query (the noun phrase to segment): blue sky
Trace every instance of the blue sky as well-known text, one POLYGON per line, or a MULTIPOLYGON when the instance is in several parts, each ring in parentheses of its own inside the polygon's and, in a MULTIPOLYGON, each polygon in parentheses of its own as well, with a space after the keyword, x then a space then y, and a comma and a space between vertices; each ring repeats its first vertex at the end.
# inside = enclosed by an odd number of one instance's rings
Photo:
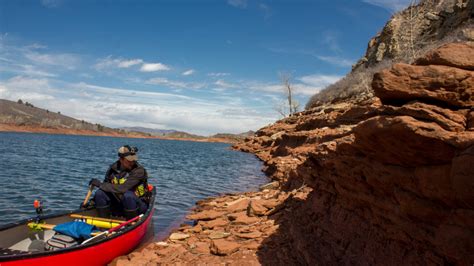
POLYGON ((344 76, 364 53, 369 39, 377 34, 393 13, 409 4, 410 0, 268 1, 261 0, 183 1, 134 1, 0 0, 0 98, 16 101, 20 98, 37 106, 78 118, 112 127, 137 126, 165 129, 174 129, 205 135, 221 132, 239 133, 249 130, 255 130, 280 118, 274 107, 281 105, 283 96, 278 74, 283 72, 291 74, 296 96, 302 107, 313 94, 344 76))

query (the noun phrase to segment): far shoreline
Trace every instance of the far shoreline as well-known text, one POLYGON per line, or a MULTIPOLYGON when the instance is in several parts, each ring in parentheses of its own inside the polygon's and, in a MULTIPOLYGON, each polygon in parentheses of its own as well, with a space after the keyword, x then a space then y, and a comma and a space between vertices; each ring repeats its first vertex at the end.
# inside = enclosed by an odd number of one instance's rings
POLYGON ((51 128, 32 126, 22 126, 10 124, 0 124, 0 132, 25 133, 42 133, 56 135, 69 135, 90 136, 107 137, 128 138, 151 139, 171 140, 184 141, 200 142, 219 143, 223 143, 234 144, 238 141, 222 138, 176 138, 160 136, 147 136, 136 133, 130 132, 132 133, 121 134, 117 132, 100 132, 89 130, 84 130, 61 128, 51 128))

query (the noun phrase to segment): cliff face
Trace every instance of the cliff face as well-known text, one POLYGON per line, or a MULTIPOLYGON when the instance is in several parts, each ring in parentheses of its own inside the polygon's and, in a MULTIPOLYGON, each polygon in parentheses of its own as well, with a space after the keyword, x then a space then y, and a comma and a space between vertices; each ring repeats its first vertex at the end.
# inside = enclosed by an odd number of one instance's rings
POLYGON ((466 0, 420 0, 418 4, 410 6, 406 9, 395 14, 387 23, 381 32, 369 42, 365 56, 356 64, 356 68, 363 66, 367 67, 372 66, 384 60, 393 60, 396 62, 411 62, 416 58, 421 55, 434 44, 439 45, 440 41, 446 41, 459 39, 474 42, 472 23, 472 19, 474 15, 474 1, 466 0))
POLYGON ((296 263, 325 265, 330 264, 443 264, 450 263, 470 265, 474 262, 474 122, 474 47, 466 43, 446 45, 429 53, 412 65, 397 64, 376 74, 372 83, 376 97, 357 103, 348 102, 314 108, 277 122, 258 131, 255 136, 235 148, 254 153, 265 162, 267 174, 280 181, 284 190, 292 190, 306 185, 312 188, 305 197, 288 198, 284 204, 287 212, 274 217, 280 229, 265 240, 258 254, 260 261, 269 264, 296 263))

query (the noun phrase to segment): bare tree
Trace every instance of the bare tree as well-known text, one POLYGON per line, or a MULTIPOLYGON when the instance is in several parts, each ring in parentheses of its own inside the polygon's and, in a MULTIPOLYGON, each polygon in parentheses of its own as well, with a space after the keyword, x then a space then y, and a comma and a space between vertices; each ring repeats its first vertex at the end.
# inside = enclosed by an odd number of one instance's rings
POLYGON ((279 74, 282 85, 283 94, 285 99, 275 107, 275 110, 283 116, 283 117, 290 116, 297 112, 299 108, 299 104, 297 100, 295 99, 294 98, 295 89, 291 82, 292 76, 290 73, 284 72, 280 72, 279 74))

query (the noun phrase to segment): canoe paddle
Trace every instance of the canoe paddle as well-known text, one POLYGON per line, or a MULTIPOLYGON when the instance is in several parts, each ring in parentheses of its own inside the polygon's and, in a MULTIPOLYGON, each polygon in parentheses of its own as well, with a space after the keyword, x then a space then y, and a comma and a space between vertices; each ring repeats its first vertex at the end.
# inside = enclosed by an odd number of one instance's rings
POLYGON ((93 188, 92 184, 91 186, 90 184, 89 189, 85 198, 81 206, 81 208, 85 207, 89 200, 92 194, 93 188))
POLYGON ((135 217, 129 220, 114 227, 103 232, 88 239, 81 243, 83 244, 80 245, 83 245, 103 235, 105 235, 113 232, 121 228, 138 220, 142 218, 143 216, 143 214, 140 215, 135 217))

